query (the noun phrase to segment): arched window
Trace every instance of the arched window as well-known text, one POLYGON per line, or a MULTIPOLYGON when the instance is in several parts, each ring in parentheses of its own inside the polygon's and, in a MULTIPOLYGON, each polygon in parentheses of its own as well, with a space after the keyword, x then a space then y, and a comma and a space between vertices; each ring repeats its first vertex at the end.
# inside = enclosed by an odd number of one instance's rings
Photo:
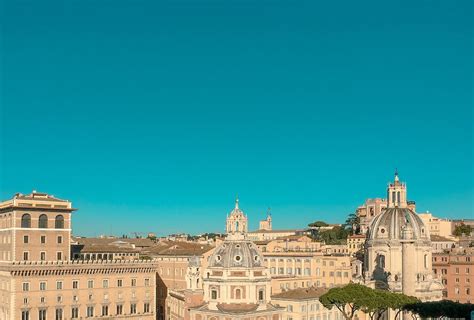
POLYGON ((55 219, 55 228, 58 229, 63 229, 64 227, 64 217, 61 215, 57 215, 55 219))
POLYGON ((48 219, 46 215, 44 214, 43 214, 39 216, 39 220, 38 227, 41 228, 47 228, 48 226, 48 219))
POLYGON ((23 214, 21 218, 21 228, 31 228, 31 218, 30 214, 23 214))

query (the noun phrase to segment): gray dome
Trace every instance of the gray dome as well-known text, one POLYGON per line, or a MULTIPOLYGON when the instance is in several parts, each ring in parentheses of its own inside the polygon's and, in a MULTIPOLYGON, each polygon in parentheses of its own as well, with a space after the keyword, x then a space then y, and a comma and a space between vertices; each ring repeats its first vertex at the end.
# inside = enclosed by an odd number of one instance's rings
POLYGON ((231 241, 227 240, 216 248, 209 261, 209 267, 238 268, 246 268, 263 267, 263 258, 257 247, 253 242, 248 240, 236 241, 231 241))
POLYGON ((401 208, 396 207, 392 208, 388 208, 373 219, 369 227, 368 240, 382 239, 401 239, 429 240, 430 238, 429 231, 419 216, 408 208, 401 208))

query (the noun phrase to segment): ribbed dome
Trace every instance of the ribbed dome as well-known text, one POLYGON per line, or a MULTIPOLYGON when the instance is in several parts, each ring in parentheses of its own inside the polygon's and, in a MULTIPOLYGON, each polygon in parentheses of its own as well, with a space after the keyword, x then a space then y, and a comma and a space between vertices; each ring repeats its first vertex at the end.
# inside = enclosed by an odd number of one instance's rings
POLYGON ((253 242, 248 240, 236 241, 231 241, 227 240, 217 247, 214 252, 209 261, 209 267, 238 268, 246 268, 263 267, 263 257, 253 242))
POLYGON ((430 238, 428 229, 424 224, 421 218, 414 212, 407 208, 401 208, 396 207, 392 208, 388 208, 373 219, 369 227, 369 233, 368 238, 369 240, 384 239, 399 239, 401 240, 406 238, 418 240, 429 240, 430 238))

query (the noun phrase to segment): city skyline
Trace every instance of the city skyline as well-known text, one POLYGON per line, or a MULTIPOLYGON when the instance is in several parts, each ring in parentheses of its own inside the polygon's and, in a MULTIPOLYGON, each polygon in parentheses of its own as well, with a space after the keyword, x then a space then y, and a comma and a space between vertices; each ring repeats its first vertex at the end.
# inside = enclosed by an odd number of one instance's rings
POLYGON ((163 234, 178 232, 196 233, 223 230, 222 215, 230 211, 237 193, 254 229, 271 206, 275 228, 299 228, 314 220, 341 222, 368 198, 383 197, 387 181, 391 181, 396 167, 407 184, 410 200, 416 200, 418 212, 430 211, 439 218, 460 218, 472 216, 474 208, 472 81, 472 2, 402 3, 305 3, 276 2, 269 6, 264 3, 203 1, 198 5, 185 2, 133 2, 67 3, 26 1, 5 3, 2 14, 2 40, 0 160, 0 197, 7 200, 17 192, 30 193, 33 189, 70 200, 79 211, 73 214, 75 234, 91 235, 154 231, 163 234))

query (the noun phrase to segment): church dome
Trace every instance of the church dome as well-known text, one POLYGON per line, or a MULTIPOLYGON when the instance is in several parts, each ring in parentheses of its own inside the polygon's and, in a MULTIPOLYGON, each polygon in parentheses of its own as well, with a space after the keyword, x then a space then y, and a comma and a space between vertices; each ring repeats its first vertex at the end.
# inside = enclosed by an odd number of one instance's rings
POLYGON ((242 240, 240 241, 225 241, 217 247, 212 255, 209 259, 209 267, 226 268, 248 268, 263 267, 263 258, 256 245, 251 240, 242 240))
POLYGON ((373 219, 369 227, 368 240, 376 240, 378 239, 383 240, 401 240, 405 239, 420 240, 430 240, 429 230, 424 224, 422 220, 418 215, 408 208, 391 207, 393 208, 388 208, 373 219))

